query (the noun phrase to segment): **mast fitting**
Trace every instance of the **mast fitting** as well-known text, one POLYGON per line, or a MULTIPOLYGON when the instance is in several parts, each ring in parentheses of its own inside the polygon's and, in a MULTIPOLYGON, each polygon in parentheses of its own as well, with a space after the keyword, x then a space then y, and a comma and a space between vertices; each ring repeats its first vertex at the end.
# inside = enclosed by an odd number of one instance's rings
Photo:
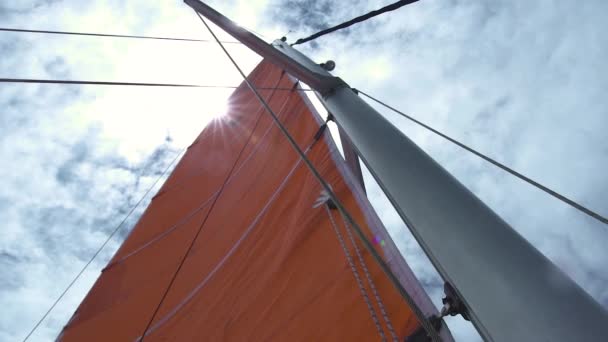
POLYGON ((329 60, 324 63, 320 63, 319 66, 324 69, 328 71, 331 71, 335 69, 336 65, 336 64, 333 60, 329 60))
POLYGON ((444 305, 441 310, 440 317, 444 317, 448 315, 453 316, 460 314, 465 320, 470 321, 469 314, 467 309, 462 300, 459 298, 454 289, 448 282, 444 282, 444 291, 445 297, 441 299, 444 305))

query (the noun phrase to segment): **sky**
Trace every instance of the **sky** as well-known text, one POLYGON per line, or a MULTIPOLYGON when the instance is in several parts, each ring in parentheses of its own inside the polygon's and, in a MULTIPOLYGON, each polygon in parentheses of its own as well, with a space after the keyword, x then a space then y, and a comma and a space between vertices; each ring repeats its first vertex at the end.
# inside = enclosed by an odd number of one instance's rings
MULTIPOLYGON (((607 1, 572 2, 543 0, 523 1, 422 0, 397 11, 298 47, 317 62, 333 59, 337 65, 333 73, 359 88, 606 216, 608 212, 608 102, 605 93, 608 88, 608 42, 607 1)), ((10 84, 0 84, 0 298, 0 341, 21 341, 114 228, 176 156, 212 118, 225 112, 230 90, 10 84)), ((376 108, 486 203, 605 307, 608 307, 608 227, 550 197, 381 107, 376 108)), ((0 77, 238 85, 242 80, 219 49, 214 44, 63 36, 0 32, 0 77)), ((165 36, 210 39, 203 25, 190 8, 178 0, 153 1, 0 0, 0 27, 165 36)), ((269 41, 287 35, 288 42, 387 4, 392 1, 232 0, 208 2, 215 8, 269 41)), ((369 198, 410 265, 438 307, 441 299, 441 280, 393 208, 366 171, 369 198)), ((146 205, 154 189, 32 337, 31 341, 54 340, 146 205)), ((458 317, 445 319, 457 341, 480 341, 473 327, 458 317)), ((226 46, 246 72, 252 69, 261 58, 237 43, 226 46)))

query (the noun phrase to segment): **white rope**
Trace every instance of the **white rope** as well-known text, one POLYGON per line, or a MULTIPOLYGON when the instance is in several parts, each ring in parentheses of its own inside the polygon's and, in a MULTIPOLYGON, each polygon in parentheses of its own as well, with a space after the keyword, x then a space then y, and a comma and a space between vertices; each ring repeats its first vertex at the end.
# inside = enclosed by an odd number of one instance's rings
POLYGON ((348 235, 350 240, 354 247, 355 251, 365 275, 369 285, 376 300, 378 306, 389 331, 394 342, 398 342, 399 340, 395 332, 389 317, 388 316, 381 298, 378 293, 373 280, 364 260, 360 250, 354 238, 346 220, 343 215, 341 215, 348 235))
POLYGON ((370 300, 354 262, 351 255, 339 230, 331 212, 331 210, 327 204, 325 204, 324 207, 329 217, 332 226, 337 236, 341 246, 345 254, 348 263, 350 267, 366 304, 370 313, 372 319, 383 342, 386 342, 386 337, 382 328, 380 324, 379 320, 370 300))

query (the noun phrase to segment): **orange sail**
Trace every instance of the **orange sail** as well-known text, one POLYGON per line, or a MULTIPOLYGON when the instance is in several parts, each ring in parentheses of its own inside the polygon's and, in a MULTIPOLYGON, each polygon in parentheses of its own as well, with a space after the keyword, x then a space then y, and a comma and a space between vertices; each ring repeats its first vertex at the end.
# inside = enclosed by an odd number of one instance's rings
MULTIPOLYGON (((250 90, 243 84, 230 96, 230 113, 211 122, 195 140, 59 336, 60 341, 357 341, 403 340, 420 332, 421 324, 414 312, 351 230, 339 212, 327 202, 320 185, 303 163, 250 90)), ((371 241, 383 241, 374 245, 426 317, 435 313, 434 307, 407 266, 375 214, 362 189, 347 167, 327 131, 317 135, 323 122, 294 79, 270 63, 262 62, 249 77, 265 99, 371 241)), ((441 333, 445 340, 452 340, 444 327, 441 333)))

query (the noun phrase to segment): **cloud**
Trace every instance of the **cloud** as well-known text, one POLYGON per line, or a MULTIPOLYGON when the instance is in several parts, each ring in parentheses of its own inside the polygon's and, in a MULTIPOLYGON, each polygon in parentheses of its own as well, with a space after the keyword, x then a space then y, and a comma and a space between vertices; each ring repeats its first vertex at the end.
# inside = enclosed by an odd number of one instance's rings
MULTIPOLYGON (((603 19, 608 3, 601 1, 578 3, 545 0, 531 3, 424 0, 299 48, 317 61, 336 60, 336 73, 352 85, 368 92, 601 213, 608 214, 606 172, 608 149, 605 62, 608 58, 608 23, 603 19)), ((187 146, 213 114, 223 110, 229 91, 121 88, 4 84, 0 90, 0 180, 0 218, 3 223, 0 245, 0 301, 7 314, 0 317, 0 341, 20 340, 154 179, 180 147, 187 146)), ((608 260, 606 227, 383 109, 379 110, 604 305, 608 307, 608 260)), ((63 78, 237 85, 241 80, 217 47, 199 44, 2 33, 0 37, 0 74, 7 77, 63 78)), ((46 29, 209 38, 197 17, 180 1, 65 1, 0 1, 0 16, 3 26, 46 29)), ((266 0, 254 2, 236 1, 212 3, 217 9, 270 39, 287 34, 290 41, 388 4, 384 1, 356 2, 266 0)), ((442 282, 394 210, 367 174, 366 179, 371 200, 408 262, 436 304, 440 302, 442 282)), ((33 340, 49 340, 56 336, 120 242, 116 238, 43 325, 33 340)), ((457 340, 471 341, 479 338, 470 324, 458 318, 446 319, 457 340)), ((239 45, 228 48, 247 71, 260 59, 239 45)), ((120 234, 123 238, 141 210, 127 224, 120 234)))
POLYGON ((321 30, 330 26, 331 26, 330 18, 332 18, 332 14, 338 6, 336 2, 330 1, 294 0, 286 0, 288 1, 281 2, 279 6, 273 6, 270 8, 276 8, 275 17, 280 19, 284 24, 292 29, 298 30, 305 28, 308 30, 321 30), (286 8, 290 8, 290 11, 285 11, 286 8))

